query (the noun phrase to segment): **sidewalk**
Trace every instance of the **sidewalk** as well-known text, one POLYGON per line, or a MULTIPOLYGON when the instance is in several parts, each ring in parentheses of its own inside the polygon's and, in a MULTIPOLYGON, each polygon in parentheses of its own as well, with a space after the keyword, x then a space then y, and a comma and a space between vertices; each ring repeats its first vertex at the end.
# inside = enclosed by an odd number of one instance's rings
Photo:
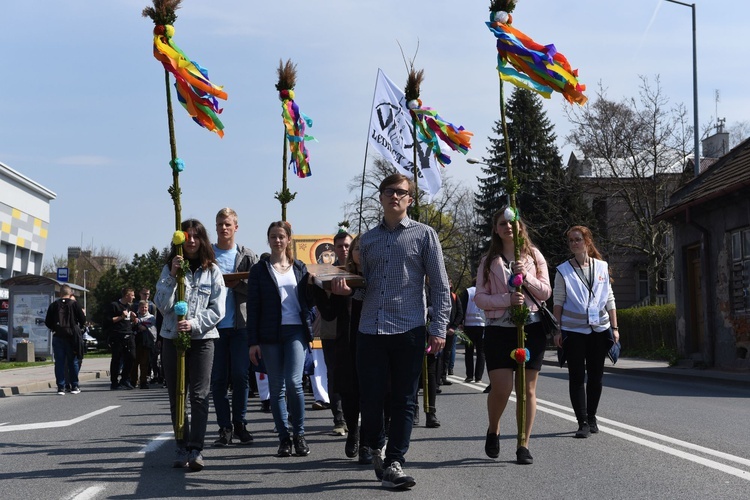
MULTIPOLYGON (((610 373, 653 377, 659 379, 686 380, 712 382, 741 387, 750 387, 750 372, 732 372, 709 369, 671 367, 664 361, 654 361, 631 358, 620 358, 614 367, 609 360, 605 360, 605 372, 610 373)), ((21 368, 0 371, 0 398, 20 394, 36 392, 52 391, 56 389, 53 364, 39 367, 21 368)), ((79 376, 83 391, 87 381, 103 378, 108 380, 110 357, 85 358, 79 376)), ((556 350, 548 350, 545 355, 544 364, 558 369, 556 350)))
MULTIPOLYGON (((659 379, 684 380, 712 382, 719 382, 725 385, 737 386, 746 388, 750 386, 750 372, 735 372, 712 369, 689 368, 676 366, 670 367, 666 361, 656 361, 634 358, 625 358, 621 357, 614 366, 609 359, 605 360, 604 372, 610 373, 653 377, 659 379)), ((547 350, 545 354, 544 365, 558 367, 557 350, 547 350)), ((567 374, 567 367, 562 368, 567 374)))
MULTIPOLYGON (((36 392, 56 391, 56 384, 53 364, 41 366, 0 370, 0 398, 20 394, 36 392)), ((103 378, 108 379, 109 375, 110 357, 84 358, 79 375, 79 381, 83 390, 85 390, 86 381, 103 378)))

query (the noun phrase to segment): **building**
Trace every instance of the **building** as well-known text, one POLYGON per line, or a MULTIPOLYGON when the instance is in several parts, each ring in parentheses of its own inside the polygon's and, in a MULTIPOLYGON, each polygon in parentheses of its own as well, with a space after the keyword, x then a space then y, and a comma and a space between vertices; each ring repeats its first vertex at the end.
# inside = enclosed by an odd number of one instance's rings
MULTIPOLYGON (((750 138, 738 145, 673 194, 668 205, 654 219, 658 221, 668 221, 674 228, 674 245, 676 305, 678 345, 681 355, 704 366, 738 370, 750 370, 750 138)), ((717 147, 725 143, 719 138, 717 147)))
POLYGON ((671 228, 667 223, 652 226, 650 218, 668 203, 669 195, 687 180, 685 156, 681 153, 667 148, 658 148, 652 151, 645 151, 626 158, 579 158, 572 152, 567 163, 569 174, 579 178, 584 199, 593 212, 596 219, 596 227, 591 228, 595 234, 597 246, 608 262, 614 279, 613 287, 618 309, 649 303, 651 294, 656 293, 656 303, 673 302, 671 228))
POLYGON ((50 201, 56 198, 55 193, 6 165, 0 162, 0 281, 16 276, 26 274, 41 275, 46 246, 50 221, 50 201))

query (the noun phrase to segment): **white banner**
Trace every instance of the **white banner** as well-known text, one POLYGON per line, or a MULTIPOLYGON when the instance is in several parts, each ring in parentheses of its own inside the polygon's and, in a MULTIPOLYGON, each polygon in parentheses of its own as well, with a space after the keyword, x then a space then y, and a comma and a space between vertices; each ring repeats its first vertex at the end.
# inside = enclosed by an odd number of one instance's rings
MULTIPOLYGON (((411 115, 406 105, 404 92, 398 87, 379 69, 371 118, 370 132, 368 136, 370 143, 386 160, 392 164, 402 173, 413 179, 413 131, 411 115)), ((428 194, 429 201, 440 191, 442 183, 440 172, 440 167, 426 144, 420 143, 417 150, 418 170, 418 186, 428 194)))

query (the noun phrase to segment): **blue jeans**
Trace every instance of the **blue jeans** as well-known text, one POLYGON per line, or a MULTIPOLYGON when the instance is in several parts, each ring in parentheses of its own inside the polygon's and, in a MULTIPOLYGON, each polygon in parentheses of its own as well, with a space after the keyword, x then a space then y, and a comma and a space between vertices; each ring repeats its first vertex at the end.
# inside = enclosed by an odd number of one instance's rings
POLYGON ((261 355, 265 363, 268 376, 270 395, 270 401, 273 418, 281 441, 288 439, 290 435, 288 421, 290 417, 294 436, 304 435, 304 420, 305 416, 304 395, 302 383, 305 355, 307 343, 305 331, 303 325, 281 325, 282 342, 278 344, 260 344, 261 355))
POLYGON ((79 384, 78 374, 79 370, 79 361, 73 350, 72 340, 63 338, 54 334, 52 343, 54 359, 54 368, 57 387, 59 391, 65 389, 66 383, 73 388, 77 388, 79 384), (66 368, 69 376, 71 380, 66 380, 66 368))
MULTIPOLYGON (((176 440, 176 447, 199 451, 203 450, 209 410, 209 400, 210 378, 214 354, 214 339, 197 340, 193 339, 190 347, 185 354, 185 372, 189 401, 186 407, 182 440, 176 440), (186 418, 188 406, 191 412, 190 419, 186 418)), ((176 424, 177 366, 177 351, 173 339, 163 339, 162 362, 164 375, 168 390, 172 423, 174 429, 176 424)))
POLYGON ((232 428, 232 424, 242 425, 246 423, 246 415, 249 390, 249 354, 246 329, 219 329, 219 338, 214 341, 214 358, 211 379, 211 391, 219 427, 224 429, 232 428), (230 377, 232 384, 231 420, 230 417, 230 405, 227 396, 230 377))
POLYGON ((385 443, 383 405, 389 378, 391 394, 391 416, 384 465, 397 461, 403 465, 409 446, 414 416, 415 399, 425 351, 426 331, 425 327, 418 327, 402 334, 388 335, 374 335, 359 333, 357 339, 357 361, 360 391, 361 422, 360 433, 360 444, 375 449, 381 449, 385 443))

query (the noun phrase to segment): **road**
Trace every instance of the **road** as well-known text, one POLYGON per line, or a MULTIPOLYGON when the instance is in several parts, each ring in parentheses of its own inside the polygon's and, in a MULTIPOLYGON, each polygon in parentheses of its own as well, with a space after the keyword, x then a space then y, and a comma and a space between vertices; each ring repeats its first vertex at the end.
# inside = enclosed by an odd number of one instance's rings
MULTIPOLYGON (((530 448, 536 462, 530 466, 515 465, 515 406, 511 403, 501 423, 501 457, 495 461, 486 457, 483 450, 486 419, 484 384, 465 384, 457 374, 437 399, 440 429, 426 429, 423 424, 415 428, 405 470, 417 479, 416 488, 398 495, 411 498, 433 498, 638 499, 747 498, 750 490, 750 455, 747 420, 750 389, 713 382, 677 381, 650 377, 607 374, 600 412, 600 434, 582 440, 572 438, 577 427, 568 400, 566 371, 545 365, 538 386, 539 406, 530 448)), ((206 468, 200 474, 170 469, 173 453, 165 389, 110 391, 106 378, 86 383, 80 395, 57 396, 53 393, 33 393, 0 399, 0 475, 3 499, 102 499, 209 497, 241 498, 253 495, 261 498, 303 496, 326 499, 379 498, 394 494, 381 488, 371 469, 343 456, 344 439, 327 434, 333 425, 328 411, 307 411, 306 430, 312 453, 307 457, 275 458, 277 443, 270 414, 260 413, 257 399, 251 400, 249 428, 256 438, 253 446, 205 449, 206 468)), ((215 438, 216 426, 210 421, 208 443, 215 438)), ((460 355, 456 366, 464 366, 460 355)))

